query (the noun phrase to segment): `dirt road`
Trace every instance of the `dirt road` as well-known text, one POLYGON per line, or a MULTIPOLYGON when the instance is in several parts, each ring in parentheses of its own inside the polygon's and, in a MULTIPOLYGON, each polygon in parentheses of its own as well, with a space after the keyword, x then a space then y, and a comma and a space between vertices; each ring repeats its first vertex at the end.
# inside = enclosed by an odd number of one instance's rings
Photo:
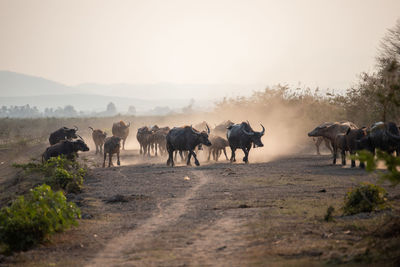
MULTIPOLYGON (((362 235, 385 216, 384 212, 345 217, 337 216, 335 222, 324 222, 323 217, 329 204, 340 210, 346 190, 362 181, 376 182, 375 177, 359 169, 344 168, 339 165, 331 166, 330 156, 298 155, 284 156, 268 162, 245 164, 216 163, 204 164, 199 167, 178 166, 174 168, 166 167, 164 159, 144 159, 135 151, 124 151, 122 157, 122 167, 103 168, 93 168, 85 183, 83 194, 67 196, 81 207, 83 218, 78 227, 57 235, 48 243, 32 250, 5 259, 5 265, 53 266, 248 266, 319 265, 328 262, 346 262, 365 253, 367 244, 362 235)), ((391 198, 400 194, 400 190, 386 187, 391 198)), ((98 165, 101 161, 101 157, 91 155, 88 159, 98 165)), ((398 198, 395 206, 399 206, 398 198)))

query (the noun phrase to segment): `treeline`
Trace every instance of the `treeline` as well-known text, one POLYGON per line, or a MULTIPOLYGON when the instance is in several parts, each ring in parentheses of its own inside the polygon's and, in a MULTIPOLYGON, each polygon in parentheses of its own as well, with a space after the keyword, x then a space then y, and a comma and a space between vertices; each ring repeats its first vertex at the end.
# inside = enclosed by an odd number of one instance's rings
MULTIPOLYGON (((37 118, 46 117, 65 118, 88 117, 106 117, 115 116, 118 112, 116 107, 114 103, 110 102, 107 106, 105 111, 97 112, 91 112, 77 111, 72 105, 68 105, 64 107, 52 108, 45 108, 42 113, 37 107, 31 107, 29 104, 21 106, 2 106, 0 110, 0 118, 37 118)), ((127 113, 129 115, 136 115, 136 110, 134 106, 130 106, 127 113)))
POLYGON ((354 122, 359 125, 363 125, 367 126, 376 121, 389 121, 400 122, 400 20, 398 20, 396 25, 392 28, 388 30, 380 45, 376 59, 376 63, 375 70, 371 73, 363 72, 355 86, 349 89, 343 94, 327 93, 324 95, 320 94, 318 88, 314 90, 307 88, 293 88, 283 85, 278 85, 274 87, 269 87, 260 92, 254 92, 252 96, 248 97, 226 98, 217 104, 217 111, 227 110, 231 112, 237 112, 241 110, 247 113, 251 112, 267 114, 279 110, 283 113, 288 110, 293 111, 298 119, 319 123, 325 121, 349 120, 354 122))

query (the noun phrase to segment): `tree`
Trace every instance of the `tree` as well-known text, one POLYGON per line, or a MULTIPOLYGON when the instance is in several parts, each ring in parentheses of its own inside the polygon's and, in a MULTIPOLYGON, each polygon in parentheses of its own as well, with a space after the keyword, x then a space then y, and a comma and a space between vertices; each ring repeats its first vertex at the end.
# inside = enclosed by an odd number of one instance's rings
POLYGON ((360 122, 364 125, 380 120, 385 122, 390 120, 397 121, 400 116, 400 27, 400 19, 392 29, 388 29, 387 33, 381 42, 380 48, 376 60, 376 68, 374 73, 362 73, 359 83, 348 91, 344 103, 347 113, 348 119, 360 122))
POLYGON ((117 114, 117 109, 114 103, 112 102, 111 102, 107 105, 106 114, 107 115, 112 116, 116 114, 117 114))
POLYGON ((135 115, 136 113, 136 108, 133 106, 129 106, 128 109, 128 113, 127 111, 128 115, 135 115))
POLYGON ((68 117, 77 117, 78 114, 74 107, 71 105, 67 105, 66 107, 65 105, 63 112, 63 116, 68 117))
POLYGON ((400 20, 398 20, 395 26, 388 30, 380 45, 380 50, 377 57, 377 63, 378 69, 377 76, 378 82, 377 84, 379 89, 377 94, 378 100, 381 104, 383 108, 382 113, 382 121, 387 121, 388 113, 397 109, 400 105, 400 65, 399 67, 400 59, 400 20))

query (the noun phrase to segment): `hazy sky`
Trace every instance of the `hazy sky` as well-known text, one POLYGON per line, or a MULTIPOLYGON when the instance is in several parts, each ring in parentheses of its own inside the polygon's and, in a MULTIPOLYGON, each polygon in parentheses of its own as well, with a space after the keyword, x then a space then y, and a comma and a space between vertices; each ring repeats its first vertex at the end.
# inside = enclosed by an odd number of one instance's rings
POLYGON ((228 83, 273 85, 279 82, 293 84, 300 82, 305 85, 344 89, 356 81, 359 73, 373 68, 377 48, 388 27, 393 27, 400 16, 400 0, 353 0, 261 1, 249 0, 237 1, 231 0, 191 1, 187 0, 131 1, 72 0, 64 1, 0 0, 0 70, 8 70, 43 77, 70 85, 87 82, 106 83, 156 83, 161 82, 184 83, 228 83))

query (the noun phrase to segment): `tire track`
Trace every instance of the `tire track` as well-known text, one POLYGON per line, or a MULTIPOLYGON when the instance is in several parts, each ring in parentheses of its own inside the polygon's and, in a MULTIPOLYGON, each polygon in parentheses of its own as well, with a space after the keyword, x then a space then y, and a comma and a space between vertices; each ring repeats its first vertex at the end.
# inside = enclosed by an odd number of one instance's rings
POLYGON ((172 204, 165 208, 162 207, 162 202, 157 204, 159 211, 150 218, 145 221, 135 229, 122 236, 112 239, 106 247, 99 253, 96 256, 87 266, 116 266, 138 264, 134 262, 130 262, 132 259, 130 254, 134 253, 138 245, 145 240, 153 237, 153 233, 162 227, 167 226, 173 223, 182 215, 186 213, 188 200, 194 197, 199 189, 204 185, 208 183, 210 179, 200 170, 190 172, 193 176, 198 178, 198 182, 190 189, 186 193, 183 197, 175 199, 175 200, 172 204))

